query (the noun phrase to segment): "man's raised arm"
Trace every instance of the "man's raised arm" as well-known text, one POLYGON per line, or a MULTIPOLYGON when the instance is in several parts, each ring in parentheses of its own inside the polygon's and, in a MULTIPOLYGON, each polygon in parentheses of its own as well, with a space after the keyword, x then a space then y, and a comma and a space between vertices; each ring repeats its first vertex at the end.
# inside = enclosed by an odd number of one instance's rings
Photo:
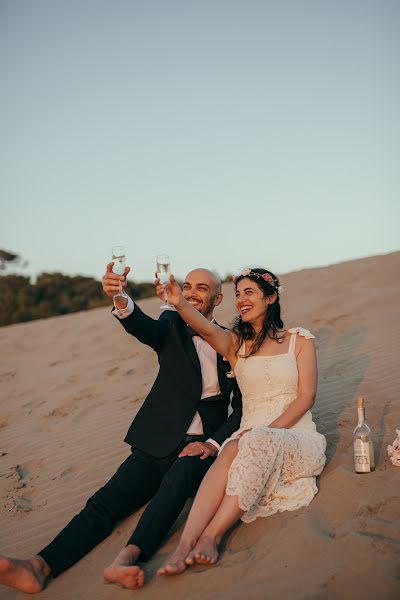
POLYGON ((126 267, 123 275, 118 275, 112 272, 112 268, 114 263, 110 261, 107 265, 105 274, 102 279, 102 285, 104 293, 109 297, 113 299, 114 305, 112 313, 121 323, 127 332, 135 337, 143 343, 151 347, 157 352, 162 344, 168 329, 168 324, 165 319, 159 320, 155 320, 144 313, 134 302, 129 296, 124 297, 120 295, 121 290, 125 290, 127 283, 126 279, 131 267, 126 267))

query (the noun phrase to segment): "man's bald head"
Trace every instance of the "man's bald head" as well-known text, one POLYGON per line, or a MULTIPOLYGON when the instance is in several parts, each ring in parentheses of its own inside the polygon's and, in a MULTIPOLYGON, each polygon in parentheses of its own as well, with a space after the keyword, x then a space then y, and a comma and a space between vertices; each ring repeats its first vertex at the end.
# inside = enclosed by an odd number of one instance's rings
POLYGON ((210 270, 202 268, 196 268, 188 273, 183 284, 183 295, 196 309, 211 320, 214 307, 220 304, 222 300, 221 285, 221 280, 217 273, 210 270))
POLYGON ((222 282, 221 279, 217 273, 208 269, 204 268, 196 268, 188 273, 185 279, 185 281, 189 279, 196 279, 196 281, 202 281, 207 283, 211 287, 213 287, 216 293, 220 293, 221 291, 222 282))

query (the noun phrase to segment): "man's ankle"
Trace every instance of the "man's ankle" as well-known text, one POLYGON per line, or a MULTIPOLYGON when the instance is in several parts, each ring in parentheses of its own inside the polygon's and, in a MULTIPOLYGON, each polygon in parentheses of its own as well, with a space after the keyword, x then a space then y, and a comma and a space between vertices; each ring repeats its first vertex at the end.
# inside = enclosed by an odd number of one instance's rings
POLYGON ((124 550, 128 551, 130 555, 135 559, 133 560, 138 560, 139 557, 141 553, 141 549, 137 546, 134 544, 127 544, 127 545, 124 550))
POLYGON ((40 555, 36 555, 31 559, 29 561, 35 570, 37 570, 43 575, 47 578, 51 573, 51 568, 50 566, 44 558, 40 555))

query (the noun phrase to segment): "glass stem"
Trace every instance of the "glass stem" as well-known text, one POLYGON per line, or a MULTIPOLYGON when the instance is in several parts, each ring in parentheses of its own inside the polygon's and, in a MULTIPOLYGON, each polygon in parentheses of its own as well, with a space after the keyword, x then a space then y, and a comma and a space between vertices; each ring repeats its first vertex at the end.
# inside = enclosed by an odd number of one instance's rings
POLYGON ((127 296, 124 290, 123 291, 122 283, 123 282, 119 281, 119 291, 118 295, 123 298, 127 297, 127 296))

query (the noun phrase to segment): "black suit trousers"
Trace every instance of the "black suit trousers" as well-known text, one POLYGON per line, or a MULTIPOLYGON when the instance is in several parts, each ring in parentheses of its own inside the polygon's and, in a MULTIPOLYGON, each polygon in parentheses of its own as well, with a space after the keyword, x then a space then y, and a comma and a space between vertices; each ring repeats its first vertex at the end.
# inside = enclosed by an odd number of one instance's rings
POLYGON ((77 562, 111 533, 117 522, 131 514, 151 499, 127 544, 136 544, 142 551, 141 558, 148 559, 154 554, 183 508, 187 500, 199 486, 203 477, 214 460, 212 457, 202 460, 198 457, 177 457, 187 442, 182 442, 175 452, 164 458, 156 458, 137 449, 122 463, 112 478, 89 499, 81 512, 76 515, 45 549, 39 552, 51 568, 51 574, 55 577, 77 562))

